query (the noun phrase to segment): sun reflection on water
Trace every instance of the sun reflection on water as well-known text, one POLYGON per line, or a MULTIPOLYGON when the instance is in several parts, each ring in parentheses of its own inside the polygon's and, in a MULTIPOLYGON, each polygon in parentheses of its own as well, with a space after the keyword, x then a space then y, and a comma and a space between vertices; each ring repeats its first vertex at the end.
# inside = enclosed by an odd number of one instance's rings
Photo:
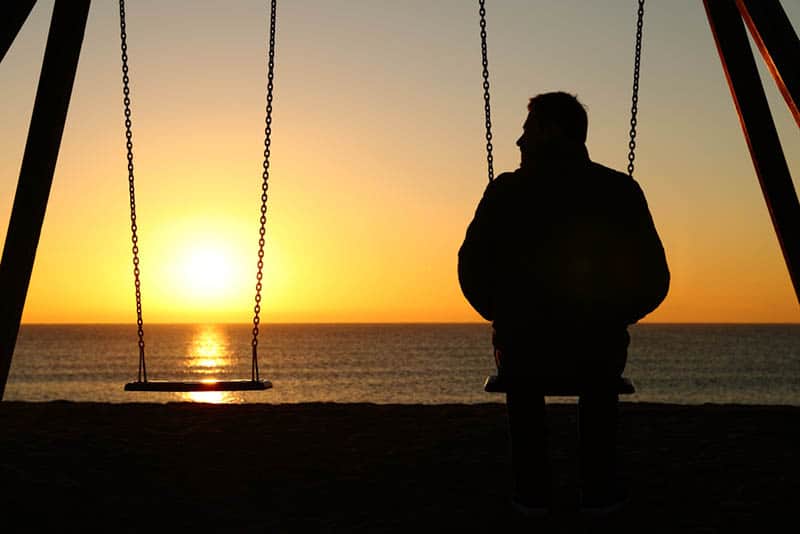
POLYGON ((224 371, 226 366, 230 365, 229 343, 227 337, 217 329, 212 327, 204 327, 195 334, 193 341, 186 359, 186 367, 192 372, 198 372, 204 375, 218 375, 220 371, 224 371))
POLYGON ((204 391, 200 392, 191 392, 181 393, 184 401, 207 403, 220 404, 231 403, 238 403, 242 402, 242 395, 238 392, 216 391, 204 391))
MULTIPOLYGON (((185 357, 184 365, 188 374, 195 377, 201 375, 200 382, 214 382, 219 379, 224 379, 229 372, 232 361, 228 339, 224 332, 212 326, 205 326, 197 330, 185 357)), ((216 403, 231 403, 242 402, 242 397, 238 392, 216 391, 198 391, 180 393, 181 400, 193 402, 216 403)))

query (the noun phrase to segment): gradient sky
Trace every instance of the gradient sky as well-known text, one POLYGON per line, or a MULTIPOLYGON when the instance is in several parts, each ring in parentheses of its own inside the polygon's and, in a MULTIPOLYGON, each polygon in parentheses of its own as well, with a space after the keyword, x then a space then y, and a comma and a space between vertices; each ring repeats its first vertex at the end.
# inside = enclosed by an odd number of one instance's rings
MULTIPOLYGON (((279 3, 272 169, 268 217, 264 321, 281 322, 481 321, 460 294, 456 274, 457 251, 486 183, 477 1, 294 0, 279 3)), ((138 0, 127 7, 145 322, 249 322, 254 292, 265 94, 266 2, 138 0), (201 265, 215 267, 207 279, 201 265)), ((646 194, 673 273, 667 300, 646 322, 799 322, 800 310, 769 218, 700 0, 650 0, 646 8, 636 177, 646 194)), ((23 322, 126 322, 135 320, 116 2, 95 2, 92 7, 23 322)), ((622 169, 626 163, 636 1, 488 0, 488 26, 496 172, 518 167, 516 146, 529 97, 552 89, 576 93, 589 111, 589 152, 596 161, 622 169)), ((5 238, 53 2, 40 0, 0 67, 0 238, 5 238)), ((760 69, 795 183, 800 172, 800 134, 770 76, 760 69)), ((782 2, 795 27, 800 29, 800 0, 782 2)))

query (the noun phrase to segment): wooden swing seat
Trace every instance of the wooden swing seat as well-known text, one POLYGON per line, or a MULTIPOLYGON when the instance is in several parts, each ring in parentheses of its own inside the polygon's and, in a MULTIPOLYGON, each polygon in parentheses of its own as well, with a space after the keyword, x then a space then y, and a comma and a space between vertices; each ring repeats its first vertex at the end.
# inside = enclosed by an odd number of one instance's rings
MULTIPOLYGON (((543 393, 544 396, 562 396, 566 397, 579 396, 586 391, 573 381, 563 380, 551 382, 545 385, 543 393)), ((491 393, 506 393, 508 384, 501 376, 495 375, 491 375, 487 377, 484 386, 484 391, 491 393)), ((615 386, 618 394, 625 395, 632 394, 636 391, 633 383, 630 379, 620 376, 615 386)))
POLYGON ((177 392, 231 391, 249 391, 264 390, 272 388, 272 383, 267 380, 253 380, 245 379, 243 380, 224 380, 202 381, 180 381, 158 380, 138 381, 125 384, 124 391, 177 392))

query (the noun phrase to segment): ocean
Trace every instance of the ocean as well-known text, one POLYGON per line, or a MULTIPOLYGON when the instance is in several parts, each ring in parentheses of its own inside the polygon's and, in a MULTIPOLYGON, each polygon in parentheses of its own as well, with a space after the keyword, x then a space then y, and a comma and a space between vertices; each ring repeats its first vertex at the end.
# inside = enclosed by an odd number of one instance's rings
MULTIPOLYGON (((124 392, 124 384, 137 378, 138 357, 136 325, 23 325, 19 335, 4 399, 21 401, 164 402, 187 401, 222 403, 368 402, 430 404, 504 402, 504 395, 483 392, 484 378, 494 370, 488 324, 267 324, 261 328, 259 358, 260 376, 273 382, 275 388, 261 392, 153 393, 124 392)), ((631 343, 625 375, 634 381, 638 392, 622 399, 627 401, 690 404, 716 403, 800 405, 800 324, 642 324, 631 327, 631 343)), ((250 378, 251 325, 158 325, 145 325, 148 379, 250 378)), ((549 398, 547 402, 574 402, 569 398, 549 398)))

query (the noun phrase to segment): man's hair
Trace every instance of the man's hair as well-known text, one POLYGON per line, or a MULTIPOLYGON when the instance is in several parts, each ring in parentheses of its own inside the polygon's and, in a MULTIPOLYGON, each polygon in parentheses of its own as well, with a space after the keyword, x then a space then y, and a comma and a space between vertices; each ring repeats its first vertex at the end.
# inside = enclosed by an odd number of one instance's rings
POLYGON ((530 99, 528 106, 528 111, 533 114, 536 122, 543 130, 552 132, 572 142, 585 143, 587 137, 588 121, 586 110, 583 105, 578 101, 577 96, 562 92, 550 92, 540 94, 530 99))

